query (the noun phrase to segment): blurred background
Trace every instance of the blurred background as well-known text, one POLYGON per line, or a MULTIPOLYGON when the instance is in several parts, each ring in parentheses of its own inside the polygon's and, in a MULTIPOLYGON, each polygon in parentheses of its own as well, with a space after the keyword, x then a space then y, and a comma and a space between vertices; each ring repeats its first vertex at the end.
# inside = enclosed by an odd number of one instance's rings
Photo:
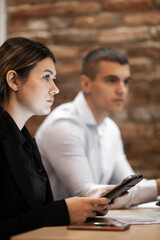
MULTIPOLYGON (((160 177, 160 0, 44 0, 0 0, 0 38, 1 44, 6 38, 18 36, 21 36, 40 41, 51 49, 55 56, 57 61, 56 65, 58 76, 57 84, 60 89, 60 93, 56 97, 55 103, 53 107, 65 102, 72 101, 79 90, 79 78, 81 71, 81 64, 83 56, 92 49, 99 47, 107 47, 116 48, 127 55, 130 62, 132 74, 132 80, 130 86, 130 92, 127 105, 121 113, 111 116, 116 122, 121 130, 126 154, 129 161, 136 172, 141 172, 145 177, 150 178, 160 177)), ((34 117, 27 122, 27 126, 33 137, 42 120, 46 117, 34 117)))

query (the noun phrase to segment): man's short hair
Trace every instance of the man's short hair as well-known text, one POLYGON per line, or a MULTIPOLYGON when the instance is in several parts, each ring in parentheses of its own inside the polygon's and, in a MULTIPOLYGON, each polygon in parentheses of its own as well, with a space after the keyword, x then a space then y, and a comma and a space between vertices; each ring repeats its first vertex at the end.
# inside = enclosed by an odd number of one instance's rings
POLYGON ((86 75, 88 77, 93 80, 94 80, 96 75, 98 71, 98 63, 101 61, 109 61, 118 63, 123 65, 125 64, 129 64, 127 57, 122 53, 117 50, 109 48, 99 48, 91 51, 84 57, 83 61, 82 70, 82 74, 86 75))

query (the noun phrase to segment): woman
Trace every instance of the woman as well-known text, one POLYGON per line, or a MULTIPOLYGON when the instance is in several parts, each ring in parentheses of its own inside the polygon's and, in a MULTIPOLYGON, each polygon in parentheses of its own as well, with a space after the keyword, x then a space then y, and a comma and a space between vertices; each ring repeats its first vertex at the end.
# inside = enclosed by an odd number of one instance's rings
POLYGON ((9 239, 10 236, 27 231, 46 226, 66 225, 84 221, 89 217, 94 217, 97 212, 101 212, 106 213, 108 199, 104 198, 80 198, 76 197, 58 201, 54 201, 46 172, 42 164, 40 155, 36 143, 27 130, 25 126, 26 121, 33 115, 43 115, 48 114, 54 101, 54 97, 59 91, 54 82, 56 78, 55 59, 53 55, 49 49, 40 43, 24 38, 10 38, 0 48, 0 54, 1 58, 0 65, 0 239, 9 239))

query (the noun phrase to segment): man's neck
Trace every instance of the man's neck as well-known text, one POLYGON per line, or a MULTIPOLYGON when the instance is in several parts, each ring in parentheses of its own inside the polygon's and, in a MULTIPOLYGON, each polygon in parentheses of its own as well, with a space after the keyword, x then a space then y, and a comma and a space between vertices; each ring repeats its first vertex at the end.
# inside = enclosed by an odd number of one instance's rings
POLYGON ((92 102, 89 97, 84 95, 84 96, 89 107, 96 121, 97 125, 98 125, 103 121, 105 117, 110 116, 108 115, 110 114, 105 111, 102 112, 102 111, 94 106, 92 102))

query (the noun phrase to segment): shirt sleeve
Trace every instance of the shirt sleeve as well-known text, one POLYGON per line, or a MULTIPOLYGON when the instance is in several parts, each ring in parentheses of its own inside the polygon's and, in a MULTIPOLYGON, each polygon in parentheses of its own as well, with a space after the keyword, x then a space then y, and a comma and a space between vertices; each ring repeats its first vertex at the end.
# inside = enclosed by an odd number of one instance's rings
POLYGON ((157 185, 155 180, 149 180, 143 179, 143 180, 131 189, 129 190, 129 194, 123 197, 118 198, 115 204, 112 205, 112 209, 129 208, 129 207, 144 203, 155 201, 157 197, 158 192, 157 191, 157 185))
MULTIPOLYGON (((129 190, 129 194, 123 197, 118 198, 116 202, 112 207, 113 209, 116 208, 128 208, 132 206, 152 201, 155 201, 157 197, 157 185, 155 180, 151 180, 143 179, 143 180, 131 189, 129 190)), ((116 184, 120 182, 129 175, 134 174, 134 171, 130 165, 125 155, 121 136, 119 129, 117 127, 117 140, 118 144, 117 151, 117 161, 114 168, 111 181, 116 184)))
MULTIPOLYGON (((99 185, 94 185, 93 177, 90 168, 86 154, 85 149, 86 148, 84 138, 85 140, 84 133, 83 129, 79 125, 72 121, 58 120, 51 125, 45 132, 42 138, 36 138, 41 154, 43 161, 49 176, 50 180, 52 179, 52 174, 56 174, 57 178, 60 180, 64 187, 67 192, 68 196, 81 196, 85 193, 91 190, 99 185), (54 173, 53 173, 51 169, 54 169, 54 173), (48 162, 50 164, 47 166, 48 162)), ((53 182, 51 182, 52 189, 55 197, 53 182)))

